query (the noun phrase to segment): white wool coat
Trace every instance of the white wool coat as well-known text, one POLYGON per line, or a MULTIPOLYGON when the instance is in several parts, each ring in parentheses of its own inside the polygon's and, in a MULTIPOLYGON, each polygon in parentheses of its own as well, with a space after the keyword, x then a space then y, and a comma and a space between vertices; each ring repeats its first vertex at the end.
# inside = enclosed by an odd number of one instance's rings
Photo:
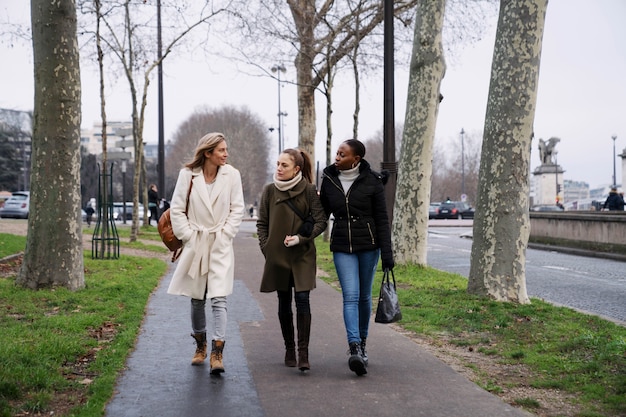
POLYGON ((193 169, 185 168, 180 171, 170 206, 171 222, 174 233, 183 243, 183 249, 167 292, 174 295, 182 295, 203 300, 206 291, 207 298, 230 295, 233 291, 234 273, 234 259, 233 240, 239 229, 244 213, 244 200, 240 172, 228 164, 219 168, 210 198, 201 168, 193 169), (191 180, 193 182, 189 202, 188 212, 185 216, 186 198, 191 180))

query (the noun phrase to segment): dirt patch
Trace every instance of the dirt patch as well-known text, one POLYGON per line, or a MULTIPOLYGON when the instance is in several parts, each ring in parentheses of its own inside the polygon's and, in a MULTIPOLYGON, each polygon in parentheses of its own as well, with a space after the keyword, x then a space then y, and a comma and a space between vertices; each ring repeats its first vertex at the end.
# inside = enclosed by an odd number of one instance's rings
POLYGON ((524 409, 539 417, 577 417, 581 410, 574 395, 551 389, 539 389, 531 387, 528 383, 533 379, 533 372, 524 366, 517 364, 503 364, 496 358, 489 355, 482 354, 472 347, 463 347, 450 343, 444 335, 435 339, 424 337, 408 331, 399 326, 394 324, 394 329, 403 334, 471 381, 488 390, 512 406, 524 409), (521 408, 521 403, 527 405, 521 408))

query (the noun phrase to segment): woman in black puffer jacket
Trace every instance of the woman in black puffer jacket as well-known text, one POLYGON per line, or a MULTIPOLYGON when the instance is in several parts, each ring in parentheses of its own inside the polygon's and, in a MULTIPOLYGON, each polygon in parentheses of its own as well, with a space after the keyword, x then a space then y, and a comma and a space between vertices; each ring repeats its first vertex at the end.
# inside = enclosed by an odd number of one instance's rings
POLYGON ((334 220, 331 236, 330 245, 336 270, 342 288, 344 321, 350 351, 349 368, 358 375, 366 374, 367 359, 366 344, 372 307, 372 285, 379 258, 381 256, 383 269, 393 269, 394 265, 389 222, 387 214, 382 175, 372 171, 368 162, 362 158, 365 156, 365 147, 359 140, 351 139, 341 143, 336 153, 335 164, 325 168, 320 194, 322 204, 327 215, 334 214, 334 220))

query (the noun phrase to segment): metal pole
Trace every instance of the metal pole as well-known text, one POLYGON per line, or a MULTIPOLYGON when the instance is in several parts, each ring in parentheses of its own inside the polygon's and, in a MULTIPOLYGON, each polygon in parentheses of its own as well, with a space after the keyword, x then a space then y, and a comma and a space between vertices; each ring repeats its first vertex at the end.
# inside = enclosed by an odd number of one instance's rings
POLYGON ((162 194, 165 192, 164 153, 164 125, 163 94, 163 79, 162 56, 161 15, 161 0, 157 0, 157 26, 158 60, 159 60, 158 67, 158 164, 157 168, 158 174, 158 188, 162 194))
POLYGON ((277 74, 278 82, 278 147, 279 155, 282 151, 282 146, 283 142, 282 137, 283 134, 282 129, 282 121, 281 100, 281 96, 280 73, 280 69, 277 74))
POLYGON ((122 190, 123 208, 122 212, 123 218, 123 224, 126 224, 127 220, 126 219, 126 207, 125 188, 125 184, 126 164, 126 160, 122 160, 121 162, 122 178, 123 181, 122 186, 122 190))
POLYGON ((384 0, 384 109, 383 132, 383 139, 384 143, 382 169, 388 171, 389 175, 387 183, 385 187, 385 195, 388 215, 390 224, 393 220, 393 209, 395 202, 395 196, 397 176, 397 165, 395 155, 395 125, 394 102, 394 44, 393 21, 393 0, 384 0))
POLYGON ((271 68, 271 71, 277 73, 278 91, 278 150, 278 154, 282 153, 283 147, 283 137, 282 120, 283 114, 281 108, 281 85, 280 72, 286 72, 286 69, 283 64, 277 64, 271 68))
POLYGON ((462 152, 461 150, 462 162, 462 194, 465 195, 465 180, 464 161, 464 129, 462 128, 460 132, 461 138, 462 152))
POLYGON ((614 135, 612 136, 613 142, 613 187, 615 187, 617 186, 616 181, 616 153, 615 144, 617 137, 618 136, 614 135))

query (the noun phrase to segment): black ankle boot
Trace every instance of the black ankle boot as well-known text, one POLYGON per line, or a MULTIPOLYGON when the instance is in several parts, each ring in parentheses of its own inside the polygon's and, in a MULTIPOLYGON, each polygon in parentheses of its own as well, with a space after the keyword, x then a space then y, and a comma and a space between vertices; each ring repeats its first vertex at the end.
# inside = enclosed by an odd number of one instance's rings
POLYGON ((349 366, 350 370, 354 372, 359 376, 365 375, 367 372, 364 361, 361 355, 360 343, 356 342, 351 342, 349 345, 349 366))

